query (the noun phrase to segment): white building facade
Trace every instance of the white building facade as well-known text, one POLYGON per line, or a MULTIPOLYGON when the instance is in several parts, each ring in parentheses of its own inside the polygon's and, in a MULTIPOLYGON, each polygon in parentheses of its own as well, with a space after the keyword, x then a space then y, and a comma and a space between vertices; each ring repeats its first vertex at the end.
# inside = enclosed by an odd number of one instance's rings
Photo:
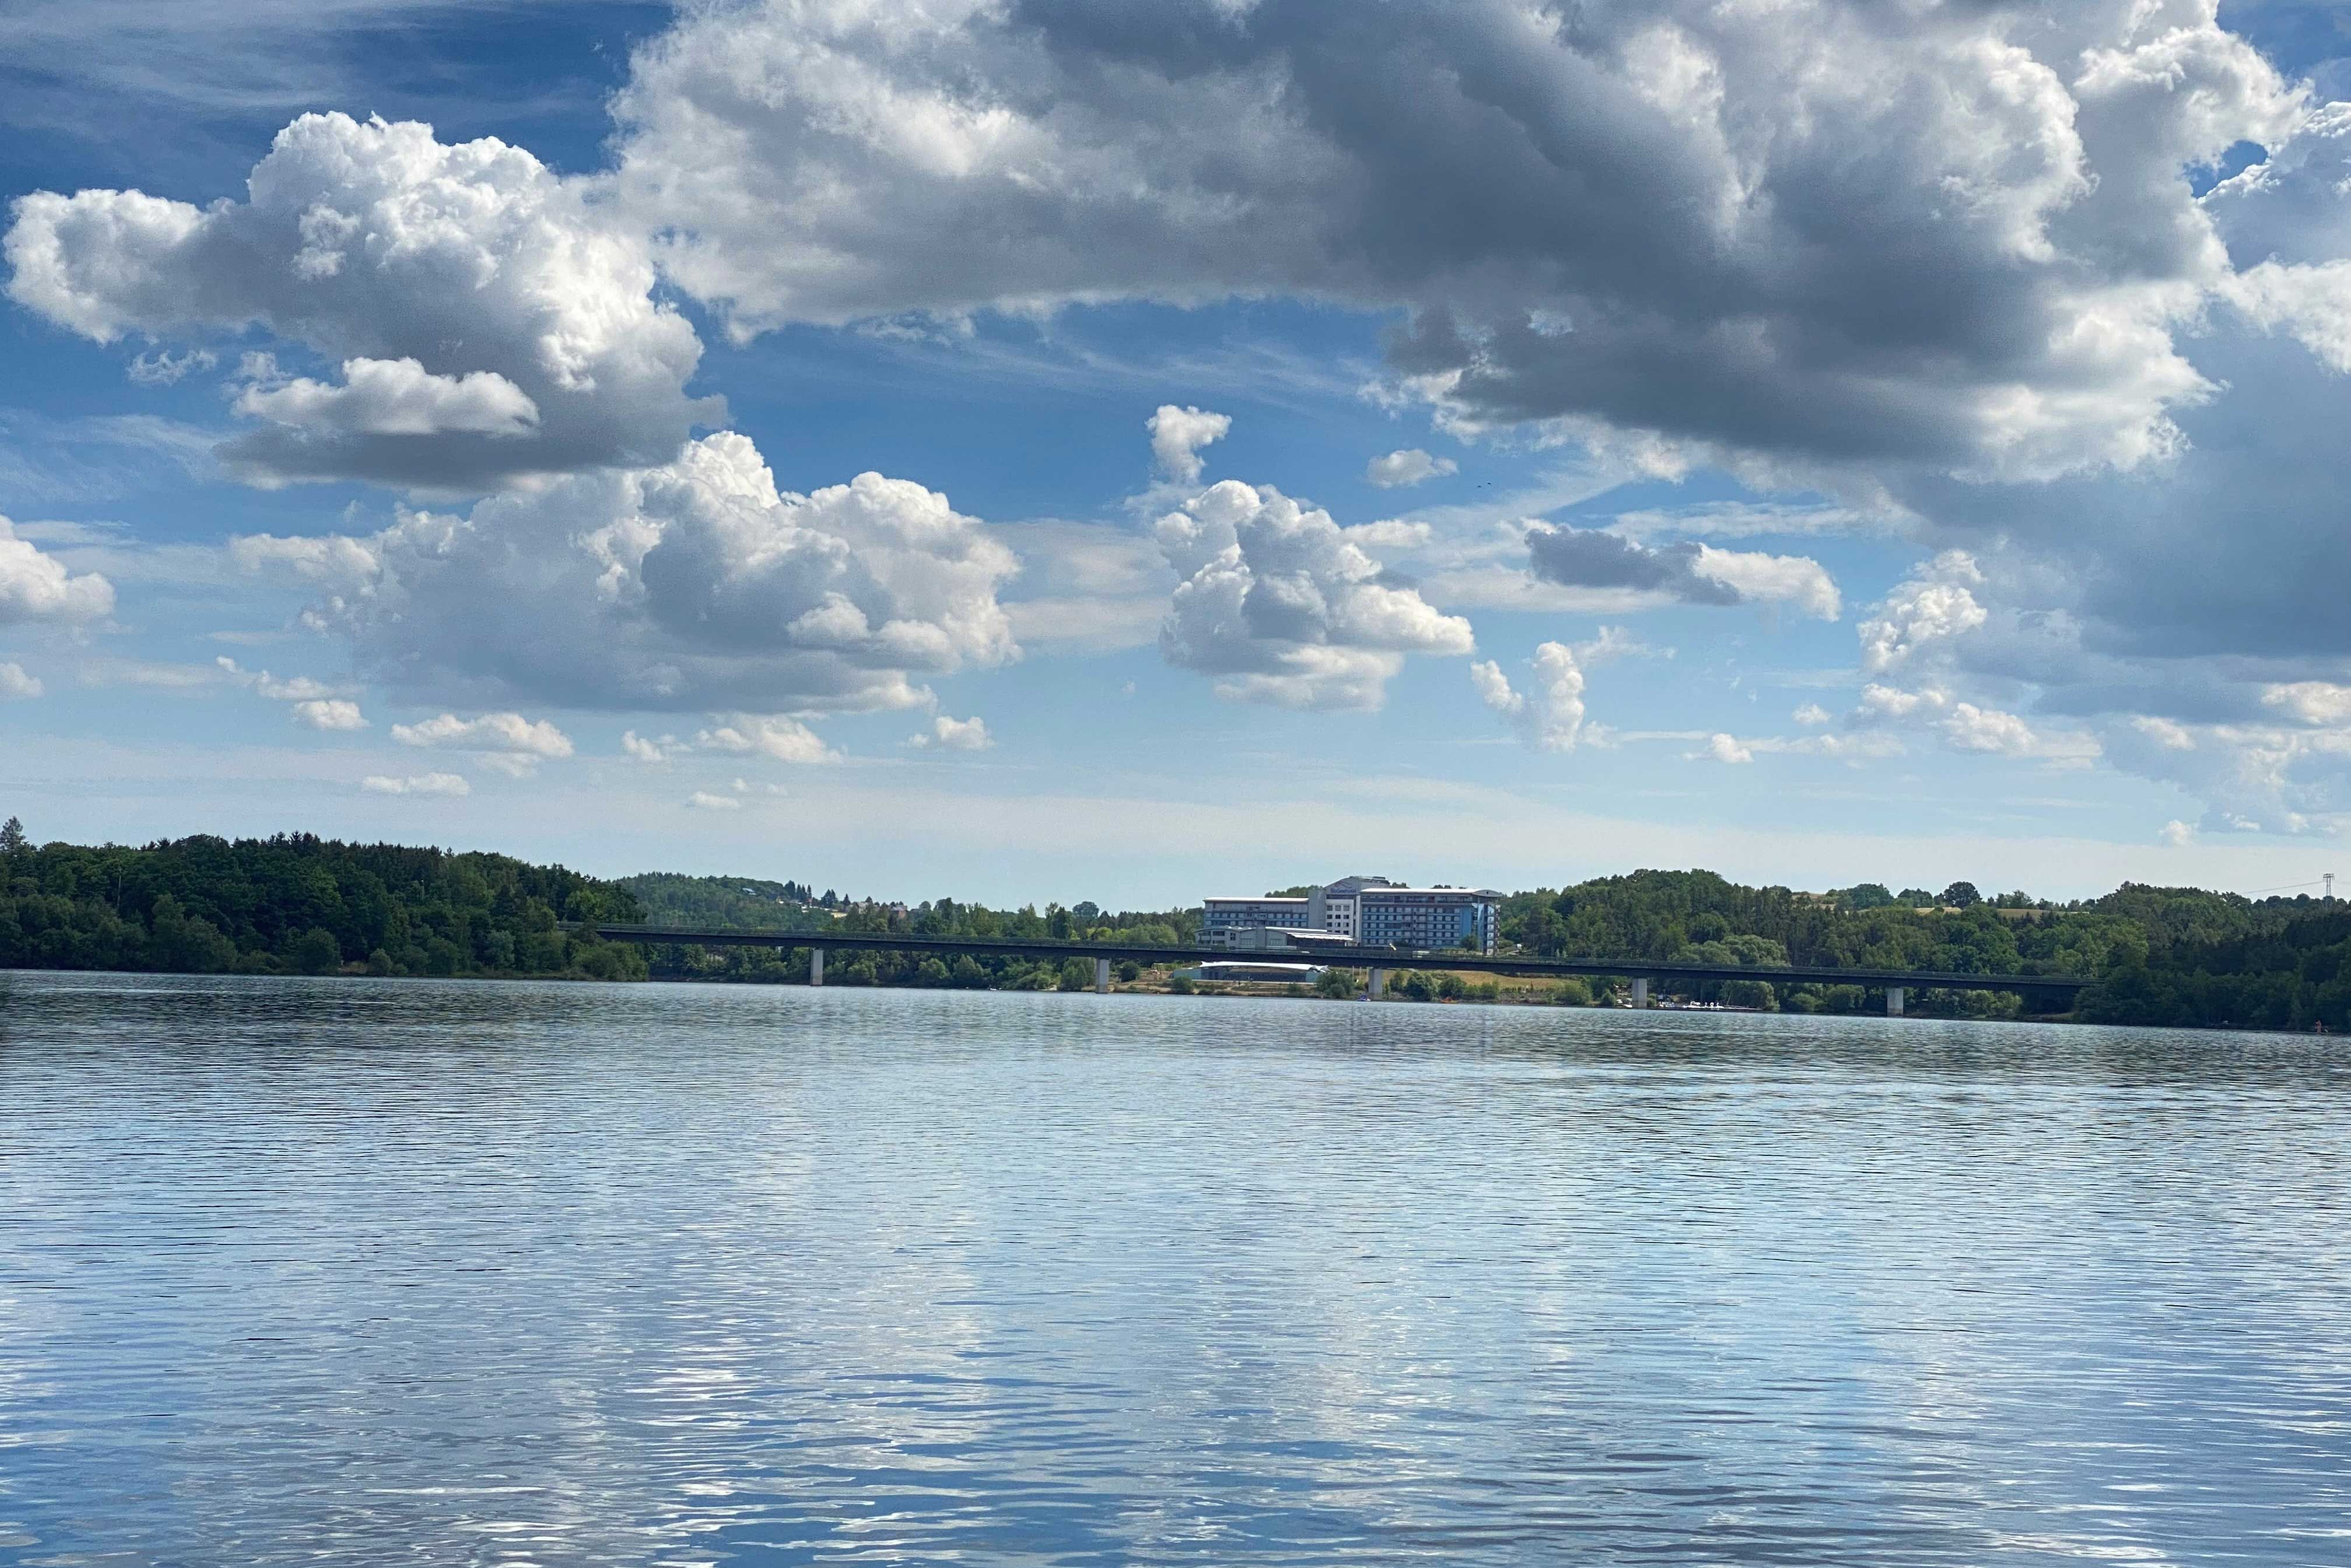
POLYGON ((1318 888, 1305 897, 1212 898, 1204 901, 1201 929, 1203 946, 1229 949, 1237 945, 1233 932, 1263 929, 1323 933, 1339 941, 1424 950, 1468 948, 1491 953, 1499 941, 1499 906, 1503 895, 1494 890, 1448 888, 1411 888, 1382 877, 1354 876, 1318 888))
POLYGON ((1229 931, 1256 928, 1299 929, 1322 929, 1311 920, 1311 899, 1304 897, 1214 897, 1205 899, 1200 929, 1202 945, 1210 948, 1229 948, 1229 931))

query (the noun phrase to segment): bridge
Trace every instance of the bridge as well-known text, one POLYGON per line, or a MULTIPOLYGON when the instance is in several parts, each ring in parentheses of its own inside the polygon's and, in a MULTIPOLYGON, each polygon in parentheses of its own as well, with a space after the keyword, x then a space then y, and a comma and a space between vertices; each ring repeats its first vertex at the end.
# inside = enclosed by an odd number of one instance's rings
POLYGON ((821 986, 827 950, 881 950, 950 958, 959 956, 1092 961, 1096 991, 1109 991, 1111 963, 1128 961, 1143 964, 1299 961, 1369 970, 1368 995, 1383 997, 1389 973, 1396 969, 1487 973, 1515 978, 1615 977, 1632 981, 1635 1007, 1646 1007, 1652 981, 1761 981, 1778 984, 1853 985, 1885 991, 1888 1015, 1902 1014, 1907 992, 1917 988, 2001 992, 2069 1003, 2091 981, 2081 977, 1794 966, 1744 966, 1619 959, 1549 959, 1452 950, 1426 951, 1353 946, 1250 954, 1188 946, 1133 945, 1078 940, 930 936, 881 932, 763 930, 732 928, 683 928, 600 922, 593 929, 604 940, 643 944, 810 950, 810 984, 821 986))

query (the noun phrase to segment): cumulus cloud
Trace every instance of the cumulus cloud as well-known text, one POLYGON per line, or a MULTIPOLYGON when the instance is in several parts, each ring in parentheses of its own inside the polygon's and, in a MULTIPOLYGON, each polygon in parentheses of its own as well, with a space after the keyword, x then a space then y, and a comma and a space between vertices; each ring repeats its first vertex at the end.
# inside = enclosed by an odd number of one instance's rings
POLYGON ((2316 680, 2271 685, 2262 693, 2264 704, 2300 722, 2316 725, 2340 726, 2351 723, 2351 685, 2316 680))
POLYGON ((1983 627, 1990 617, 1971 590, 1984 579, 1972 556, 1954 549, 1937 556, 1918 576, 1901 583, 1858 628, 1862 645, 1862 667, 1865 673, 1880 674, 1908 662, 1925 647, 1945 642, 1983 627))
POLYGON ((1875 682, 1866 685, 1847 722, 1856 729, 1907 728, 1929 730, 1955 752, 2032 759, 2061 766, 2084 765, 2100 754, 2102 748, 2095 735, 2074 729, 2039 731, 2020 715, 1991 705, 1960 699, 1944 688, 1930 686, 1909 690, 1875 682))
POLYGON ((2193 843, 2196 836, 2194 826, 2181 820, 2174 819, 2165 824, 2158 836, 2162 842, 2173 847, 2184 847, 2193 843))
POLYGON ((654 266, 643 235, 591 202, 583 182, 562 179, 525 151, 491 140, 444 145, 427 126, 312 113, 285 127, 248 180, 246 199, 201 206, 131 191, 40 192, 19 199, 5 244, 10 297, 61 327, 102 343, 137 333, 159 339, 224 338, 256 328, 337 369, 340 381, 298 378, 245 391, 236 409, 259 422, 221 450, 231 468, 259 483, 355 478, 450 491, 489 489, 531 476, 669 462, 695 424, 721 418, 721 406, 685 396, 701 348, 685 318, 653 299, 654 266))
POLYGON ((1819 618, 1834 620, 1842 612, 1841 596, 1832 576, 1811 558, 1722 550, 1698 542, 1652 547, 1613 532, 1538 523, 1528 527, 1526 537, 1531 569, 1537 579, 1567 587, 1627 591, 1689 604, 1725 606, 1755 603, 1785 603, 1819 618))
POLYGON ((461 774, 436 772, 419 775, 405 776, 369 775, 360 780, 360 788, 369 793, 388 794, 456 797, 470 794, 470 784, 461 774))
POLYGON ((1289 294, 1408 314, 1392 348, 1397 375, 1468 424, 1586 421, 1736 450, 2029 476, 2158 460, 2179 446, 2173 413, 2213 390, 2174 341, 2231 273, 2210 221, 2179 172, 2245 140, 2274 146, 2294 130, 2303 101, 2253 48, 2220 26, 2210 0, 1886 9, 1831 0, 1759 8, 1677 3, 1561 9, 1459 0, 1365 8, 1268 0, 1240 9, 1207 0, 1118 10, 965 0, 768 1, 699 10, 641 51, 620 98, 618 199, 663 237, 666 270, 745 334, 775 326, 1131 299, 1176 303, 1289 294))
POLYGON ((1834 716, 1818 703, 1807 702, 1795 709, 1792 715, 1796 723, 1808 727, 1817 727, 1826 725, 1834 722, 1834 716))
POLYGON ((475 371, 461 376, 434 375, 414 358, 385 359, 354 358, 342 362, 342 384, 335 387, 304 378, 248 384, 233 407, 236 413, 304 430, 349 435, 428 436, 448 432, 511 438, 528 435, 540 423, 537 405, 512 382, 492 371, 475 371))
POLYGON ((1592 657, 1597 645, 1576 649, 1552 640, 1540 644, 1529 663, 1527 690, 1516 690, 1497 661, 1484 661, 1471 666, 1472 687, 1489 710, 1511 722, 1530 744, 1544 752, 1572 752, 1583 734, 1585 715, 1583 659, 1592 657))
POLYGON ((1745 764, 1753 763, 1754 753, 1751 748, 1728 732, 1717 732, 1710 735, 1699 749, 1686 754, 1686 760, 1711 762, 1727 764, 1745 764))
POLYGON ((670 760, 671 753, 679 747, 674 736, 664 736, 658 742, 640 737, 632 731, 626 731, 622 737, 623 753, 638 761, 653 764, 663 764, 670 760))
POLYGON ((758 753, 786 763, 822 763, 841 761, 841 754, 806 725, 793 719, 739 715, 732 722, 698 732, 695 744, 699 749, 735 753, 758 753))
POLYGON ((356 701, 338 699, 314 699, 297 701, 290 711, 294 722, 308 727, 326 732, 352 732, 369 727, 356 701))
POLYGON ((943 714, 935 717, 931 729, 910 737, 906 742, 910 747, 977 752, 992 748, 994 742, 983 720, 976 716, 967 720, 956 720, 943 714))
POLYGON ((1213 676, 1219 696, 1311 709, 1376 709, 1407 654, 1468 655, 1475 646, 1468 622, 1436 610, 1412 587, 1395 581, 1322 510, 1305 506, 1274 489, 1225 480, 1159 519, 1155 535, 1169 564, 1181 578, 1161 631, 1160 647, 1167 662, 1213 676))
POLYGON ((1430 479, 1458 472, 1458 464, 1450 458, 1436 458, 1420 449, 1404 449, 1371 459, 1366 466, 1365 478, 1374 484, 1384 488, 1416 485, 1430 479))
POLYGON ((492 712, 466 720, 447 712, 416 724, 394 724, 389 733, 398 743, 416 747, 471 751, 481 764, 518 778, 529 775, 543 760, 565 758, 574 753, 570 739, 549 721, 531 721, 516 712, 492 712))
POLYGON ((2017 715, 1961 701, 1955 704, 1939 727, 1950 744, 1957 750, 2010 755, 2030 755, 2036 748, 2036 738, 2031 727, 2017 715))
POLYGON ((574 753, 570 740, 550 722, 528 720, 517 712, 496 712, 465 720, 448 712, 413 725, 395 724, 391 731, 392 738, 402 744, 420 747, 445 747, 464 750, 505 752, 547 758, 567 758, 574 753))
POLYGON ((741 801, 734 796, 705 791, 695 791, 687 797, 685 804, 689 809, 723 811, 737 811, 741 809, 741 801))
POLYGON ((1200 450, 1228 434, 1231 423, 1230 416, 1173 404, 1160 406, 1146 422, 1155 462, 1164 473, 1181 483, 1197 483, 1204 468, 1200 450))
POLYGON ((43 682, 16 663, 0 661, 0 700, 28 700, 41 696, 45 689, 43 682))
POLYGON ((1503 717, 1515 719, 1526 710, 1526 701, 1523 695, 1515 691, 1498 661, 1488 660, 1472 663, 1469 672, 1473 688, 1481 701, 1490 710, 1503 717))
POLYGON ((69 626, 83 625, 106 618, 115 607, 114 589, 106 577, 95 573, 72 574, 58 559, 39 550, 31 541, 19 537, 10 518, 0 514, 0 627, 37 622, 69 626))
POLYGON ((1017 558, 984 526, 923 486, 871 472, 807 495, 780 492, 749 438, 728 432, 697 441, 663 468, 577 476, 530 493, 489 498, 464 516, 409 511, 371 537, 240 538, 232 552, 250 568, 286 571, 325 593, 309 612, 312 624, 348 639, 364 675, 413 691, 610 710, 820 713, 929 706, 920 676, 1004 663, 1019 653, 998 591, 1018 571, 1017 558))

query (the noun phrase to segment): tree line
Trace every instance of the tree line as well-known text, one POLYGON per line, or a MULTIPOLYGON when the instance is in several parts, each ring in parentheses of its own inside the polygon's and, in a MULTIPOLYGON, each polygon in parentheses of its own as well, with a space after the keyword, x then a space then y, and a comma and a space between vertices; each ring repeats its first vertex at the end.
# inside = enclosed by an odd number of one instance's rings
POLYGON ((625 889, 556 867, 538 867, 503 856, 381 844, 350 844, 300 833, 235 841, 202 836, 135 846, 33 846, 13 816, 0 826, 0 968, 322 974, 351 970, 385 975, 643 978, 647 965, 635 949, 560 929, 563 920, 630 920, 641 913, 625 889))
MULTIPOLYGON (((1510 896, 1500 911, 1503 940, 1544 956, 2067 976, 2098 981, 2081 993, 2074 1016, 2095 1022, 2296 1029, 2351 1027, 2351 910, 2305 896, 2254 900, 2234 894, 2130 883, 2099 898, 2059 903, 2016 892, 1986 898, 1964 882, 1933 895, 1916 888, 1893 895, 1883 883, 1818 893, 1738 885, 1708 871, 1645 871, 1510 896)), ((1858 1012, 1877 999, 1856 986, 1782 986, 1732 981, 1697 989, 1702 1000, 1802 1011, 1858 1012)), ((1910 1010, 1976 1016, 2013 1016, 2020 999, 1994 992, 1928 992, 1909 997, 1910 1010)))

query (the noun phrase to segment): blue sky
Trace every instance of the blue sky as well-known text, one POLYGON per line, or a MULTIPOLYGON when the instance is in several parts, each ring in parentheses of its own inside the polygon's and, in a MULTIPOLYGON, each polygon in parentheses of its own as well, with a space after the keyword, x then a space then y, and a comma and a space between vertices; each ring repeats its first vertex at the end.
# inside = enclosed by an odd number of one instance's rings
POLYGON ((885 894, 1154 905, 1353 870, 1517 888, 1659 865, 1819 888, 1864 879, 2089 895, 2127 879, 2260 888, 2315 879, 2351 818, 2351 641, 2336 447, 2351 358, 2336 6, 1973 6, 1861 26, 1862 8, 1818 3, 1806 70, 1727 11, 1661 3, 1572 26, 1505 7, 1382 5, 1352 30, 1289 5, 764 6, 32 4, 0 24, 0 193, 12 201, 0 358, 0 804, 45 838, 294 829, 503 849, 590 868, 737 871, 885 894))

